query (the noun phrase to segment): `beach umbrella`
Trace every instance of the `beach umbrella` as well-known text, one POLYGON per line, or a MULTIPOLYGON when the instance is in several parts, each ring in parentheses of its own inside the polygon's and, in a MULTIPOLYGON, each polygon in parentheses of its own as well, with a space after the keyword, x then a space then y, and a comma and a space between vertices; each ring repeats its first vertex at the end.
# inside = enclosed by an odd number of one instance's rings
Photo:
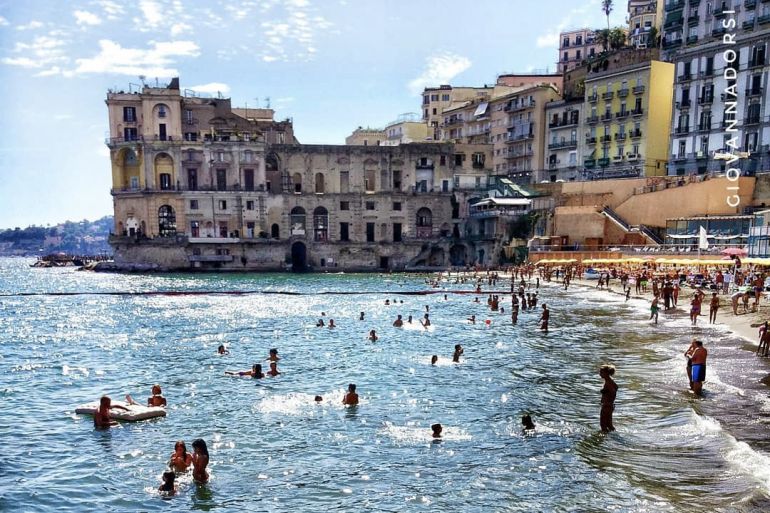
POLYGON ((726 255, 730 255, 745 256, 749 253, 746 249, 740 248, 727 248, 723 250, 722 249, 721 254, 726 255))

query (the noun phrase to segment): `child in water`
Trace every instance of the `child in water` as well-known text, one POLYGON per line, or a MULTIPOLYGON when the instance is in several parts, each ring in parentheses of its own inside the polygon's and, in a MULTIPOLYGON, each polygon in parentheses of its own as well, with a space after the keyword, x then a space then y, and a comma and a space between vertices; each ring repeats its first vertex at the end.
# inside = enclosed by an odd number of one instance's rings
POLYGON ((437 439, 441 438, 441 436, 443 429, 442 425, 439 423, 438 423, 431 425, 432 435, 433 439, 437 439))
POLYGON ((356 392, 356 385, 351 383, 348 387, 348 391, 343 398, 342 403, 346 405, 354 406, 358 404, 359 400, 358 394, 356 392))
POLYGON ((194 451, 192 460, 193 468, 193 479, 199 483, 205 483, 208 481, 209 475, 206 470, 206 468, 209 462, 209 456, 206 443, 203 439, 196 439, 191 443, 194 451))
POLYGON ((161 494, 166 495, 173 495, 176 493, 175 480, 175 473, 170 470, 166 470, 162 475, 162 483, 159 487, 158 490, 161 494))
POLYGON ((181 440, 176 442, 175 447, 170 459, 169 465, 175 472, 186 472, 192 463, 192 455, 187 452, 185 442, 181 440))
POLYGON ((377 335, 375 330, 370 330, 368 338, 371 341, 377 341, 378 339, 377 335))
POLYGON ((455 364, 460 362, 460 357, 464 352, 464 350, 460 344, 455 344, 455 349, 452 360, 455 364))

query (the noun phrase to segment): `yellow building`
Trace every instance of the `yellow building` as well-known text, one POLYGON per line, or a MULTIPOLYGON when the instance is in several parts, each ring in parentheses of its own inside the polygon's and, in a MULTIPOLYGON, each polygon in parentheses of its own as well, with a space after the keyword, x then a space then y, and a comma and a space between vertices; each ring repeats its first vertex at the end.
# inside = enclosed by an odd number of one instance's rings
POLYGON ((586 134, 584 166, 587 175, 595 179, 641 176, 656 176, 665 175, 669 149, 669 133, 671 125, 674 72, 674 64, 653 60, 588 75, 585 81, 584 121, 582 125, 586 134))
POLYGON ((397 146, 401 144, 429 142, 434 140, 434 132, 425 121, 421 121, 419 115, 414 113, 403 114, 396 120, 388 124, 383 131, 385 135, 385 137, 380 144, 386 146, 397 146))

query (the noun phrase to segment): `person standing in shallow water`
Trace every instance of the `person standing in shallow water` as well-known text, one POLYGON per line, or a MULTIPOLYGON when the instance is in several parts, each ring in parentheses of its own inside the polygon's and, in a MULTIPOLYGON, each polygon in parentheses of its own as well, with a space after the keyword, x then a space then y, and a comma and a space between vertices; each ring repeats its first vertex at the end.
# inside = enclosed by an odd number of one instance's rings
POLYGON ((612 418, 614 410, 614 404, 617 394, 618 386, 612 378, 615 372, 615 367, 611 365, 602 365, 599 370, 599 374, 604 380, 604 385, 601 392, 600 427, 602 432, 607 433, 615 430, 612 418))
POLYGON ((692 367, 691 373, 692 375, 692 389, 695 394, 700 395, 702 394, 702 387, 706 377, 706 367, 707 351, 703 346, 702 341, 696 340, 695 343, 695 348, 691 355, 692 367))
POLYGON ((540 320, 541 324, 540 328, 544 333, 548 333, 550 313, 545 303, 542 306, 542 312, 540 320))

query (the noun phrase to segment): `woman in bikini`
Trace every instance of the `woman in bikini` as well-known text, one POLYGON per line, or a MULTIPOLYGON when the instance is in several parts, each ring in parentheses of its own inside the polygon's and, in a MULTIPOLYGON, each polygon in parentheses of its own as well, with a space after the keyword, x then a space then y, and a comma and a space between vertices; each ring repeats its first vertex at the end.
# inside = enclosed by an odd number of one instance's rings
POLYGON ((611 365, 602 365, 598 374, 604 379, 604 385, 601 391, 600 427, 602 432, 607 433, 615 430, 612 418, 614 410, 614 403, 617 395, 618 385, 613 381, 612 377, 615 372, 615 367, 611 365))
POLYGON ((188 470, 193 461, 193 456, 187 452, 185 442, 180 440, 181 441, 176 442, 174 451, 171 456, 169 466, 176 472, 184 472, 188 470))
POLYGON ((209 462, 209 456, 206 443, 203 439, 197 439, 192 442, 192 445, 194 452, 192 456, 193 474, 193 479, 199 483, 205 483, 209 480, 209 475, 206 470, 206 468, 209 462))

